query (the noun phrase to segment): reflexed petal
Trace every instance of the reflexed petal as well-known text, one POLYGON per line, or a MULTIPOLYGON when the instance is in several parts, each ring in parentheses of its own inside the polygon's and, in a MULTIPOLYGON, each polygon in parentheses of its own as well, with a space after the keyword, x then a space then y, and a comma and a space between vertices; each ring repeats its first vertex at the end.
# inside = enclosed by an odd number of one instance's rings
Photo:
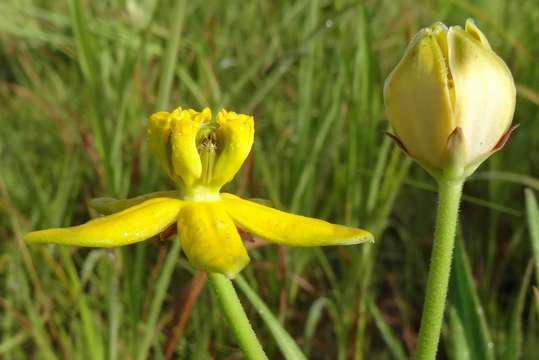
POLYGON ((291 214, 264 206, 250 201, 245 200, 231 194, 221 194, 226 210, 237 225, 253 234, 269 241, 276 243, 295 246, 350 245, 373 240, 373 237, 368 231, 329 223, 322 220, 291 214))
POLYGON ((135 197, 128 199, 117 199, 109 197, 105 197, 95 198, 90 201, 90 207, 98 212, 103 215, 109 215, 123 210, 139 204, 147 200, 155 198, 168 198, 179 199, 181 194, 179 191, 160 191, 135 197))
POLYGON ((176 220, 184 202, 180 200, 165 198, 154 198, 115 214, 94 219, 82 225, 71 227, 50 229, 32 232, 25 236, 25 240, 29 242, 65 244, 69 245, 93 247, 111 247, 125 245, 145 240, 161 232, 176 220))
POLYGON ((384 98, 388 115, 393 129, 411 156, 421 163, 437 169, 445 160, 445 153, 448 137, 455 127, 452 111, 451 91, 448 71, 443 54, 444 43, 443 38, 444 29, 440 26, 436 26, 434 31, 427 29, 418 33, 406 51, 405 55, 387 79, 384 88, 384 98))
POLYGON ((217 138, 219 145, 219 155, 213 170, 213 177, 212 184, 218 188, 231 181, 240 168, 250 152, 254 139, 254 117, 221 110, 217 116, 217 122, 219 126, 216 131, 217 138))
POLYGON ((250 262, 249 257, 233 222, 222 206, 221 201, 215 202, 188 202, 180 213, 178 220, 178 232, 182 248, 192 265, 205 271, 222 273, 232 278, 250 262))
POLYGON ((459 27, 452 27, 448 32, 449 55, 449 65, 453 76, 456 96, 455 110, 457 125, 462 128, 467 146, 467 162, 470 163, 491 152, 501 137, 510 127, 515 107, 516 91, 512 75, 504 62, 484 43, 482 35, 478 29, 467 24, 467 31, 459 27))

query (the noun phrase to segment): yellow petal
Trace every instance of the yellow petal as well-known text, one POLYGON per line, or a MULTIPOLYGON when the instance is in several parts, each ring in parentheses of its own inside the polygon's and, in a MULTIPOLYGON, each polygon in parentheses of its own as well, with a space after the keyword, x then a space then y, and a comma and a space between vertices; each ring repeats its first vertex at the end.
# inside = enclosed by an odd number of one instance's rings
POLYGON ((469 34, 476 38, 484 47, 490 50, 491 48, 490 44, 484 34, 481 32, 472 19, 467 19, 465 25, 465 31, 469 34))
POLYGON ((222 273, 231 278, 244 268, 250 261, 245 248, 234 224, 224 209, 220 201, 215 202, 188 202, 180 213, 178 220, 178 232, 182 248, 192 265, 205 271, 222 273))
POLYGON ((291 214, 264 206, 250 201, 245 200, 231 194, 221 194, 226 210, 236 224, 255 235, 272 242, 282 244, 294 246, 350 245, 373 240, 373 237, 368 231, 329 223, 322 220, 291 214))
POLYGON ((403 58, 387 79, 384 88, 384 97, 388 117, 395 133, 411 156, 420 163, 433 168, 440 168, 444 164, 448 137, 455 127, 455 123, 452 111, 452 94, 448 71, 444 57, 444 28, 440 25, 436 25, 433 30, 425 29, 419 32, 409 46, 403 58))
POLYGON ((449 65, 454 81, 456 100, 455 108, 456 120, 456 125, 462 129, 467 150, 467 163, 472 163, 488 154, 490 154, 504 133, 509 129, 515 109, 516 91, 512 76, 504 61, 491 50, 482 33, 474 26, 466 23, 466 31, 459 27, 451 27, 448 34, 449 56, 449 65))
POLYGON ((191 110, 184 110, 178 109, 171 114, 172 120, 172 164, 174 169, 174 173, 182 178, 187 187, 191 186, 201 176, 202 166, 200 156, 197 147, 197 135, 201 127, 201 125, 211 120, 211 111, 206 107, 201 113, 191 110))
POLYGON ((170 155, 171 157, 171 144, 170 140, 171 126, 171 120, 169 112, 159 112, 150 116, 147 132, 148 143, 151 151, 158 160, 160 164, 168 175, 172 176, 172 169, 170 155))
POLYGON ((32 232, 25 236, 25 241, 40 243, 51 243, 91 247, 112 247, 125 245, 145 240, 159 233, 175 222, 184 203, 180 200, 164 198, 151 199, 113 215, 97 218, 79 226, 50 229, 32 232))
POLYGON ((216 133, 219 148, 218 149, 219 154, 213 170, 212 186, 213 185, 219 188, 223 185, 231 181, 240 168, 250 152, 254 139, 254 117, 221 110, 217 116, 217 122, 218 126, 216 133))
POLYGON ((178 191, 161 191, 147 194, 128 199, 117 199, 109 197, 105 197, 95 198, 90 201, 90 207, 98 212, 103 215, 109 215, 123 210, 139 204, 147 200, 155 198, 169 198, 178 199, 181 197, 181 193, 178 191))

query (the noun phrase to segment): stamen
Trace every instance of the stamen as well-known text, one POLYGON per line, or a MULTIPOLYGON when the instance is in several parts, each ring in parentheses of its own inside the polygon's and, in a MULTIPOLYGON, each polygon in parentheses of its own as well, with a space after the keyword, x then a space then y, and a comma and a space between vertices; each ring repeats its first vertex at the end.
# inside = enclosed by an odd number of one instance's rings
POLYGON ((210 130, 199 140, 198 147, 198 151, 201 159, 202 167, 202 171, 201 180, 203 184, 208 184, 211 180, 213 176, 213 170, 216 158, 217 148, 218 150, 217 141, 214 132, 210 130))

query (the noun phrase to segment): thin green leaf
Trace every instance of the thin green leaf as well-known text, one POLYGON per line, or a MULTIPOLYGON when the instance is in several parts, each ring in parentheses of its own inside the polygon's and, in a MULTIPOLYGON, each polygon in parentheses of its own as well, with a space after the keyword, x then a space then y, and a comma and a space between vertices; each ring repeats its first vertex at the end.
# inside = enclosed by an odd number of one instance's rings
POLYGON ((450 306, 448 310, 449 316, 449 334, 448 334, 451 353, 452 353, 452 359, 459 360, 471 360, 469 348, 464 327, 455 307, 450 306))
POLYGON ((472 359, 493 359, 494 355, 493 351, 494 345, 490 337, 482 306, 479 300, 472 276, 468 259, 462 239, 457 236, 455 247, 455 251, 450 282, 449 302, 455 308, 464 328, 470 349, 470 354, 472 359))
POLYGON ((531 262, 530 262, 523 277, 520 289, 514 303, 510 326, 509 337, 505 350, 505 354, 503 358, 513 360, 520 359, 522 354, 522 345, 523 341, 522 326, 522 322, 525 300, 528 293, 533 267, 531 262))
POLYGON ((529 229, 534 261, 536 277, 536 283, 539 287, 539 208, 536 199, 532 190, 530 189, 526 189, 525 192, 527 215, 528 225, 529 229))
POLYGON ((152 299, 150 307, 150 312, 148 318, 145 322, 144 327, 144 331, 138 351, 137 358, 139 360, 143 360, 147 359, 150 348, 157 335, 156 326, 163 303, 170 283, 171 277, 180 253, 180 245, 179 241, 174 241, 166 257, 163 267, 157 280, 155 292, 152 299))
POLYGON ((406 353, 400 341, 391 328, 387 323, 374 302, 371 302, 370 310, 371 314, 380 333, 388 349, 393 356, 394 359, 403 360, 407 359, 406 353))
POLYGON ((274 316, 272 312, 263 301, 251 288, 242 276, 238 275, 235 279, 235 282, 251 304, 252 305, 268 327, 283 355, 288 360, 306 360, 305 356, 297 345, 295 341, 281 325, 277 318, 274 316))
POLYGON ((305 322, 304 339, 304 351, 306 356, 309 356, 311 351, 312 343, 317 327, 322 315, 323 309, 327 306, 328 300, 327 298, 321 297, 314 302, 311 306, 308 313, 307 318, 305 322))

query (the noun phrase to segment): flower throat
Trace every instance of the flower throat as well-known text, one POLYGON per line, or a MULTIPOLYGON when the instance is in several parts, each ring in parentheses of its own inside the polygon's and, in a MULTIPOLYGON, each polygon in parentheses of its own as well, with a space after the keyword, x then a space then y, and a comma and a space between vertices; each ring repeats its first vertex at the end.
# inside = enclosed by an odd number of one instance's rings
POLYGON ((201 179, 202 184, 209 184, 213 177, 213 173, 214 165, 216 161, 218 149, 219 148, 217 139, 215 133, 215 125, 211 123, 211 125, 201 129, 198 135, 197 144, 197 148, 201 161, 202 166, 201 179))

